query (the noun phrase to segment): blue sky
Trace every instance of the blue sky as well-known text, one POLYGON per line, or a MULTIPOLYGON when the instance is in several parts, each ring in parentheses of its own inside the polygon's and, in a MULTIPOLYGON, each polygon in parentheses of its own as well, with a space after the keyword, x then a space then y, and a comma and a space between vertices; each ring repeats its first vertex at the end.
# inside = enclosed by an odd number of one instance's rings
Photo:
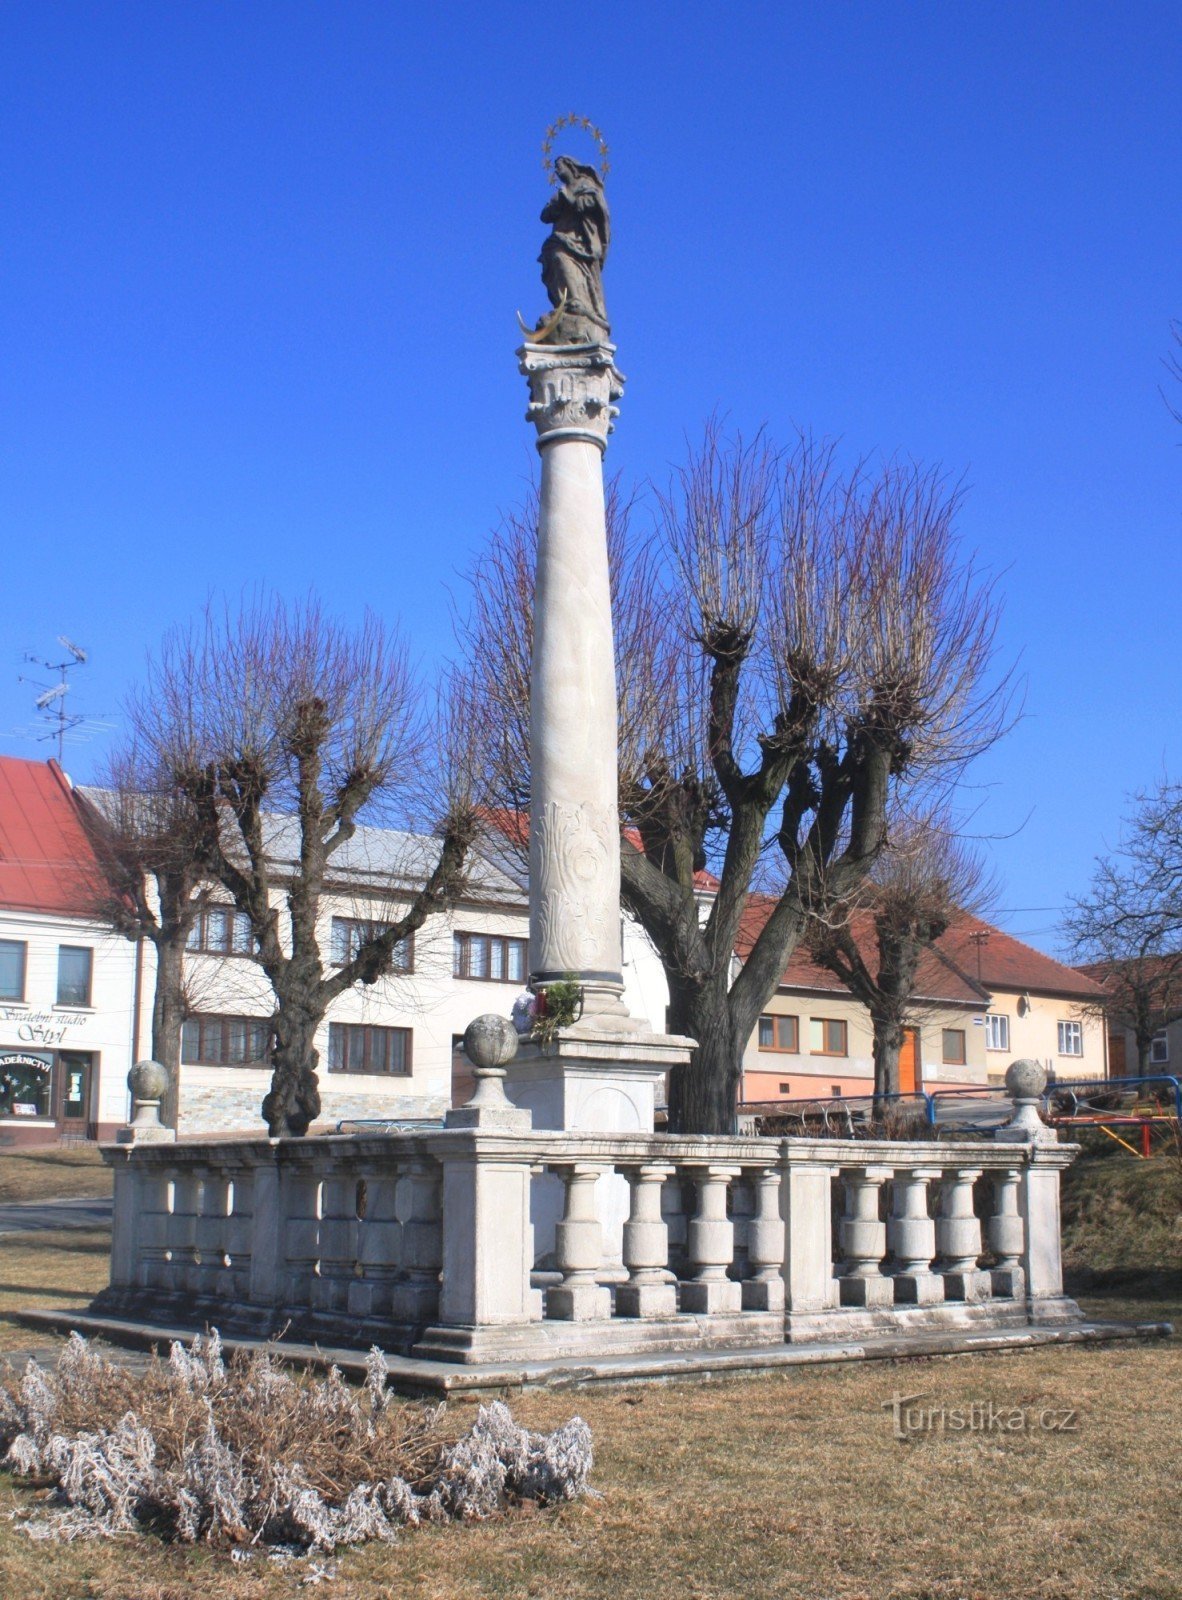
MULTIPOLYGON (((899 451, 966 476, 963 537, 1004 580, 1003 651, 1022 657, 1027 718, 982 765, 978 827, 989 835, 1008 927, 1054 949, 1057 912, 1116 828, 1124 793, 1166 768, 1179 774, 1181 435, 1159 396, 1171 317, 1182 317, 1182 9, 1175 4, 1030 4, 437 5, 9 0, 0 9, 0 594, 0 751, 37 757, 21 652, 48 652, 63 631, 93 652, 71 698, 92 714, 112 714, 162 631, 199 608, 208 592, 264 581, 294 595, 314 586, 337 612, 401 615, 424 658, 448 646, 447 590, 533 470, 513 312, 539 312, 540 137, 555 114, 575 109, 600 122, 612 146, 613 249, 606 289, 628 391, 608 462, 629 478, 662 477, 711 410, 786 438, 795 424, 841 437, 852 452, 899 451)), ((67 747, 67 768, 85 779, 102 737, 67 747)))

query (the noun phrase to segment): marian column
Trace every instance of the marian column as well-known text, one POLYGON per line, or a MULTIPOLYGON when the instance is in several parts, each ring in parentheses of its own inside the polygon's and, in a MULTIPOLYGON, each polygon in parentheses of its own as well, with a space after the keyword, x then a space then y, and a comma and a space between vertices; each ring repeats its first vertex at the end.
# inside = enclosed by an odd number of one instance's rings
POLYGON ((652 1129, 656 1091, 668 1069, 687 1059, 691 1042, 653 1033, 647 1019, 631 1017, 622 999, 617 706, 602 462, 623 388, 604 304, 602 270, 611 234, 601 172, 563 155, 553 165, 554 193, 540 216, 552 228, 541 249, 542 277, 553 309, 527 335, 518 357, 531 394, 526 418, 536 426, 541 472, 531 685, 530 948, 531 984, 536 990, 572 977, 583 991, 582 1017, 544 1044, 524 1047, 506 1087, 514 1101, 533 1110, 535 1127, 652 1129))
POLYGON ((536 426, 541 472, 531 688, 530 952, 534 988, 572 977, 583 989, 583 1020, 589 1025, 635 1028, 622 1003, 619 822, 617 790, 617 708, 602 461, 623 387, 606 317, 601 274, 611 232, 602 181, 596 170, 561 156, 555 165, 556 191, 541 217, 553 225, 539 258, 554 310, 530 334, 518 355, 531 392, 527 418, 536 426))

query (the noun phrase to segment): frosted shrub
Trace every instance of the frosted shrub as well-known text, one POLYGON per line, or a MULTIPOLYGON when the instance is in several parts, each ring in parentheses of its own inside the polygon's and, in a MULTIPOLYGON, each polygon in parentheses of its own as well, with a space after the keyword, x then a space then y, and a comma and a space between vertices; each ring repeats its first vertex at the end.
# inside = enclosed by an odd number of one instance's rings
POLYGON ((151 1528, 183 1543, 203 1541, 225 1545, 279 1544, 328 1551, 339 1545, 395 1538, 400 1528, 429 1522, 486 1519, 521 1501, 556 1503, 585 1493, 592 1462, 590 1429, 577 1417, 547 1436, 520 1427, 500 1401, 480 1408, 469 1431, 457 1437, 448 1430, 445 1406, 400 1405, 387 1389, 385 1356, 371 1350, 363 1389, 350 1388, 335 1367, 324 1377, 296 1376, 266 1351, 225 1359, 216 1332, 185 1347, 173 1343, 167 1362, 154 1359, 142 1375, 111 1362, 75 1333, 52 1373, 30 1361, 19 1381, 11 1370, 0 1390, 0 1466, 55 1488, 57 1501, 47 1517, 27 1525, 31 1535, 71 1539, 151 1528))

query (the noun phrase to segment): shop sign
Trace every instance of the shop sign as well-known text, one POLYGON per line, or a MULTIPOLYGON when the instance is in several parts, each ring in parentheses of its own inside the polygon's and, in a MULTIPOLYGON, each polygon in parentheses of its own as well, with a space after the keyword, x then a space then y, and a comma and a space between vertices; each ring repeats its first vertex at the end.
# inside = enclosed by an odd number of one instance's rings
POLYGON ((20 1043, 51 1046, 63 1044, 70 1030, 85 1027, 90 1019, 89 1013, 47 1009, 39 1010, 13 1006, 0 1006, 0 1024, 15 1024, 16 1037, 20 1043))

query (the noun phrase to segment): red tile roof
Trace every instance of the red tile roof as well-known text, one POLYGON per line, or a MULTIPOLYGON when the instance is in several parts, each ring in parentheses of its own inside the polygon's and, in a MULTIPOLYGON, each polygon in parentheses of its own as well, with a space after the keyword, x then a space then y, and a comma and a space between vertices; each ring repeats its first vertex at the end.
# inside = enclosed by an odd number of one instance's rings
MULTIPOLYGON (((976 917, 962 912, 935 946, 922 954, 917 974, 916 993, 920 998, 981 1005, 994 990, 1015 990, 1091 999, 1105 995, 1102 986, 1083 974, 1056 961, 976 917)), ((784 987, 845 992, 845 987, 831 972, 815 963, 800 946, 789 959, 781 982, 784 987)), ((765 896, 751 895, 741 924, 735 952, 745 959, 776 902, 765 896)), ((854 913, 853 932, 868 965, 873 971, 874 949, 872 913, 868 911, 854 913)))
POLYGON ((987 988, 1028 991, 1087 1000, 1105 998, 1104 987, 1087 975, 1053 959, 1011 935, 967 913, 960 913, 938 943, 941 953, 968 975, 980 978, 987 988))
POLYGON ((0 906, 10 909, 59 912, 85 916, 90 912, 101 877, 97 861, 83 826, 69 781, 55 761, 38 762, 0 756, 0 906))

